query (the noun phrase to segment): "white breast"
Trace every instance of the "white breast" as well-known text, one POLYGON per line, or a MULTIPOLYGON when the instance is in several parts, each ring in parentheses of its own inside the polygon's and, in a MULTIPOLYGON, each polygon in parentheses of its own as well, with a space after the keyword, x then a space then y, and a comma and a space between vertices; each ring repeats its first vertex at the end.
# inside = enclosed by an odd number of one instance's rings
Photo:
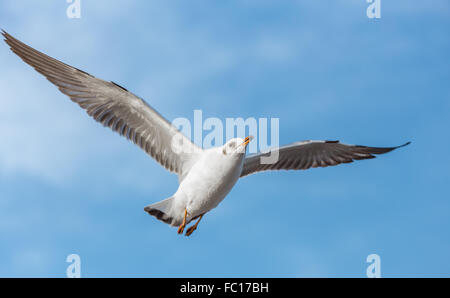
POLYGON ((224 155, 221 150, 215 148, 207 150, 199 160, 192 168, 180 185, 178 190, 175 195, 177 199, 179 207, 183 210, 183 205, 186 207, 191 218, 209 211, 217 206, 226 196, 238 180, 243 166, 244 154, 224 155))

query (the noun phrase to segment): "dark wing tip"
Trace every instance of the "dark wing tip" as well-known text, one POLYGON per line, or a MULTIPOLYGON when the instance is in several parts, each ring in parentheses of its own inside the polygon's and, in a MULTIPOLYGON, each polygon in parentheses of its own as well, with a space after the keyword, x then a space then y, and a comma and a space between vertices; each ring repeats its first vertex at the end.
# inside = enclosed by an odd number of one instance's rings
POLYGON ((407 145, 411 144, 411 141, 410 141, 406 142, 406 143, 399 146, 395 147, 395 149, 407 146, 407 145))
MULTIPOLYGON (((386 150, 386 152, 381 152, 384 153, 390 152, 399 148, 405 147, 406 146, 410 144, 411 142, 409 141, 403 144, 398 146, 385 148, 386 150)), ((378 154, 377 152, 376 154, 378 154)))
POLYGON ((381 154, 390 152, 399 148, 405 147, 406 146, 410 144, 411 142, 409 141, 401 145, 394 147, 389 147, 384 149, 387 151, 379 153, 375 152, 373 153, 377 154, 381 154))
POLYGON ((385 148, 389 150, 390 151, 386 151, 389 152, 395 150, 399 148, 405 147, 406 146, 412 143, 409 141, 401 145, 393 147, 387 148, 385 148))
POLYGON ((23 43, 15 38, 7 32, 2 29, 2 34, 4 38, 4 41, 9 45, 12 50, 13 48, 14 46, 15 48, 15 44, 23 44, 23 43))
POLYGON ((11 40, 14 40, 14 37, 7 32, 3 29, 1 29, 1 33, 3 36, 5 41, 7 42, 11 40))
POLYGON ((11 36, 3 29, 1 29, 1 33, 4 38, 5 43, 9 38, 11 36))

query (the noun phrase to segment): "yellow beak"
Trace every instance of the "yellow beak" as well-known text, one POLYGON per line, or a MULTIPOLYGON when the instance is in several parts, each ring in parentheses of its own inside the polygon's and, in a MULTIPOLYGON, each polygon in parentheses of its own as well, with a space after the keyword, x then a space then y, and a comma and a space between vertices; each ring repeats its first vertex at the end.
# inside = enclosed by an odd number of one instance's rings
POLYGON ((249 136, 245 138, 243 143, 240 145, 246 147, 249 143, 254 137, 253 136, 249 136))

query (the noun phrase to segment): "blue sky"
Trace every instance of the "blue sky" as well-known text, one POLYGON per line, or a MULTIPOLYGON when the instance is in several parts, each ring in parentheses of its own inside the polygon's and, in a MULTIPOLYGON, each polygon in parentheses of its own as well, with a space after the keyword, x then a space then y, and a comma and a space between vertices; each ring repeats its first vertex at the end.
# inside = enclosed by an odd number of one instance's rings
POLYGON ((144 98, 169 120, 179 117, 193 118, 193 109, 202 109, 204 117, 276 117, 280 119, 280 144, 309 139, 338 139, 344 142, 378 146, 390 146, 412 141, 412 145, 376 159, 328 168, 294 172, 273 172, 254 175, 242 179, 218 208, 205 216, 197 231, 190 238, 178 236, 175 230, 144 213, 142 207, 170 196, 177 189, 177 176, 168 173, 136 146, 96 123, 46 80, 9 51, 5 43, 0 46, 0 103, 0 276, 17 277, 42 276, 65 277, 67 254, 80 254, 82 276, 217 277, 281 276, 286 277, 365 277, 366 257, 373 253, 380 254, 382 276, 450 276, 450 201, 448 193, 449 180, 450 74, 450 4, 447 0, 424 1, 382 1, 382 19, 367 19, 365 0, 245 1, 132 1, 82 0, 82 19, 66 18, 67 1, 55 0, 39 4, 34 1, 0 1, 0 27, 41 51, 101 78, 115 81, 144 98))

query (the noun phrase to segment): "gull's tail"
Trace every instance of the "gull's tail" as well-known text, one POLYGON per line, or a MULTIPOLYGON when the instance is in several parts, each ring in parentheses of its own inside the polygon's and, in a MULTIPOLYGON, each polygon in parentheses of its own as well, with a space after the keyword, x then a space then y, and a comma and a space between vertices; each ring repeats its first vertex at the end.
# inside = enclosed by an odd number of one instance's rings
POLYGON ((172 206, 172 204, 174 197, 171 197, 156 203, 149 205, 144 208, 144 211, 148 212, 149 214, 166 223, 170 225, 174 225, 176 224, 176 220, 172 217, 168 215, 172 206))

